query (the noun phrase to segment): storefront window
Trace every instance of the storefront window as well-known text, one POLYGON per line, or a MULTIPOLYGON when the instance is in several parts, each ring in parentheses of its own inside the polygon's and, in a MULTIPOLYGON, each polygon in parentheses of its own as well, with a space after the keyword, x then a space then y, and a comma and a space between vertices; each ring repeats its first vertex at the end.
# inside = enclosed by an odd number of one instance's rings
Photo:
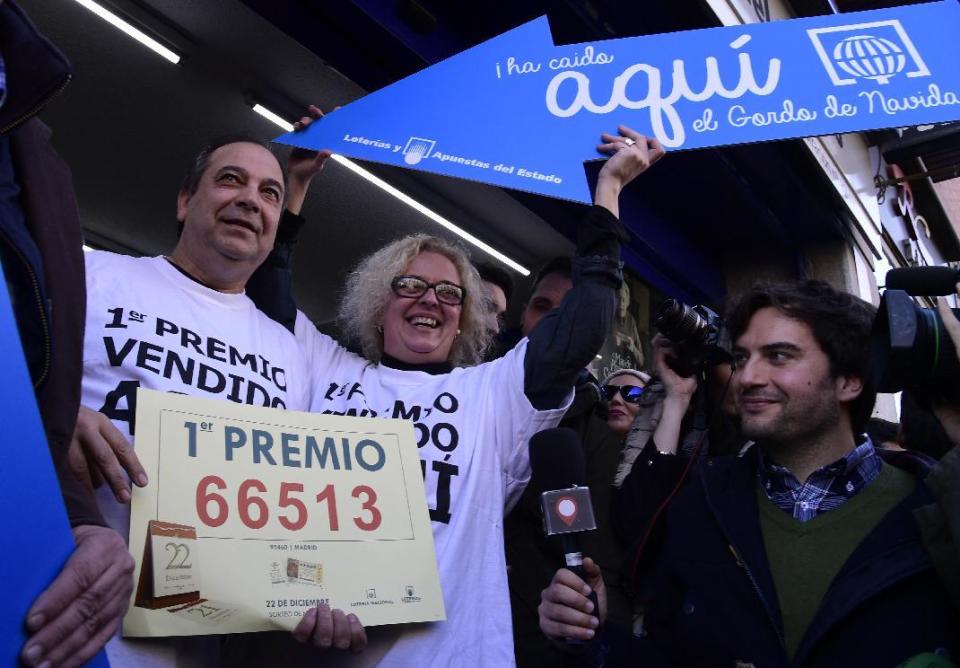
POLYGON ((660 293, 647 285, 631 272, 625 271, 624 282, 618 296, 618 305, 610 334, 591 369, 596 377, 601 380, 609 374, 623 368, 628 368, 651 372, 650 343, 654 333, 651 324, 655 310, 665 297, 660 293))

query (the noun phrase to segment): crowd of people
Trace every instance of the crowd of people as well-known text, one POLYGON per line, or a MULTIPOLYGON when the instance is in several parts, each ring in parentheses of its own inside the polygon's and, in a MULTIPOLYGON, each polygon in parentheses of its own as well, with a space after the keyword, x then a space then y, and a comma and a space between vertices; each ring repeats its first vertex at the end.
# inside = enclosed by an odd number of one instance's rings
MULTIPOLYGON (((868 344, 874 308, 817 280, 762 285, 730 298, 724 317, 730 340, 689 374, 677 371, 678 346, 660 334, 654 338, 648 368, 622 368, 599 380, 587 369, 611 333, 636 341, 637 324, 626 308, 620 249, 626 233, 618 218, 620 192, 664 155, 660 143, 623 126, 599 139, 600 169, 594 201, 578 226, 575 255, 545 262, 521 311, 518 337, 510 338, 505 317, 515 292, 510 275, 492 264, 475 264, 462 246, 425 233, 398 239, 363 259, 347 278, 339 313, 342 342, 321 333, 296 306, 291 290, 291 264, 306 193, 330 154, 295 150, 282 162, 258 137, 236 136, 213 141, 199 152, 175 197, 179 238, 170 254, 144 258, 81 249, 80 226, 68 171, 52 151, 36 111, 70 75, 70 65, 11 1, 0 2, 0 160, 3 267, 78 549, 23 620, 29 636, 20 659, 28 666, 80 666, 105 646, 113 666, 233 665, 530 666, 764 666, 949 665, 960 658, 960 511, 955 484, 960 465, 960 406, 935 405, 931 414, 949 448, 917 455, 919 437, 896 444, 903 430, 876 437, 868 344), (141 388, 317 413, 414 419, 424 437, 420 452, 446 615, 445 622, 364 628, 362 616, 323 606, 308 609, 293 632, 124 640, 117 631, 131 596, 133 562, 127 547, 131 485, 151 485, 135 453, 136 395, 141 388), (526 448, 533 434, 559 425, 573 429, 582 447, 597 529, 582 536, 583 578, 564 568, 561 548, 543 534, 538 483, 526 448), (443 411, 412 411, 443 399, 443 411)), ((943 304, 939 312, 959 352, 960 323, 943 304)), ((301 130, 323 114, 313 106, 296 127, 301 130)), ((643 366, 643 352, 636 346, 631 359, 643 366)))

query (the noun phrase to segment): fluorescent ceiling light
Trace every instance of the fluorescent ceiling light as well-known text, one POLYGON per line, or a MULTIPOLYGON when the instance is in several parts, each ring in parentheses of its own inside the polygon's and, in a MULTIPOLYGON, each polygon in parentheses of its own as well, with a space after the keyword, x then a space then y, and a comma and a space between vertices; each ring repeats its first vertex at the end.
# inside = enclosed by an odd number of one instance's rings
POLYGON ((531 271, 458 226, 384 181, 358 164, 339 154, 333 154, 331 158, 355 173, 393 196, 417 211, 476 247, 485 252, 524 276, 529 276, 531 271))
POLYGON ((81 5, 137 41, 174 64, 178 64, 182 57, 161 44, 140 30, 92 0, 74 0, 81 5))
POLYGON ((288 132, 291 132, 295 129, 293 125, 274 112, 260 104, 258 103, 253 105, 253 111, 254 111, 283 129, 288 132))
MULTIPOLYGON (((468 232, 381 179, 358 164, 339 154, 333 154, 331 158, 348 169, 406 204, 420 213, 501 262, 519 273, 525 277, 530 275, 531 271, 468 232)), ((274 112, 259 104, 254 104, 253 110, 262 116, 288 132, 293 131, 293 125, 274 112)))

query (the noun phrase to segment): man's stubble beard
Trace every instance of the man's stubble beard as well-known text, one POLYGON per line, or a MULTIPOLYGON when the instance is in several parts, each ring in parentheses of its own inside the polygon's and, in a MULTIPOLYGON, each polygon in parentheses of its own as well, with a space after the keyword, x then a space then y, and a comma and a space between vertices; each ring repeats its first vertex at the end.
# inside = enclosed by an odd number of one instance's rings
POLYGON ((826 396, 832 389, 833 379, 828 376, 818 387, 815 395, 808 395, 808 399, 798 403, 797 398, 790 398, 787 403, 780 403, 781 413, 752 431, 748 419, 741 418, 741 430, 743 435, 754 442, 769 456, 776 461, 790 461, 802 453, 811 454, 810 449, 815 448, 823 442, 825 436, 834 430, 840 419, 840 406, 836 400, 826 396))

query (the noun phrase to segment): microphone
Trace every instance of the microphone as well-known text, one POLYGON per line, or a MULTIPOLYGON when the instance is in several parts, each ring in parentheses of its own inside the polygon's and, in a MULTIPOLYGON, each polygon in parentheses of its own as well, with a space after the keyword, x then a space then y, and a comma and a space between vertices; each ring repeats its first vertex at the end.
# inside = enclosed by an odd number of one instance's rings
MULTIPOLYGON (((556 536, 564 556, 564 566, 585 580, 582 566, 583 558, 578 539, 579 534, 596 528, 589 487, 585 487, 585 462, 580 438, 576 432, 568 428, 553 428, 538 432, 530 439, 531 483, 535 491, 540 493, 544 531, 547 536, 556 536)), ((590 598, 597 613, 598 605, 596 593, 591 591, 590 598)), ((567 643, 580 645, 580 641, 567 638, 567 643)))
POLYGON ((934 267, 913 267, 892 269, 886 273, 886 289, 895 289, 902 290, 913 296, 943 296, 956 294, 956 283, 960 281, 960 271, 949 267, 941 266, 934 267))

